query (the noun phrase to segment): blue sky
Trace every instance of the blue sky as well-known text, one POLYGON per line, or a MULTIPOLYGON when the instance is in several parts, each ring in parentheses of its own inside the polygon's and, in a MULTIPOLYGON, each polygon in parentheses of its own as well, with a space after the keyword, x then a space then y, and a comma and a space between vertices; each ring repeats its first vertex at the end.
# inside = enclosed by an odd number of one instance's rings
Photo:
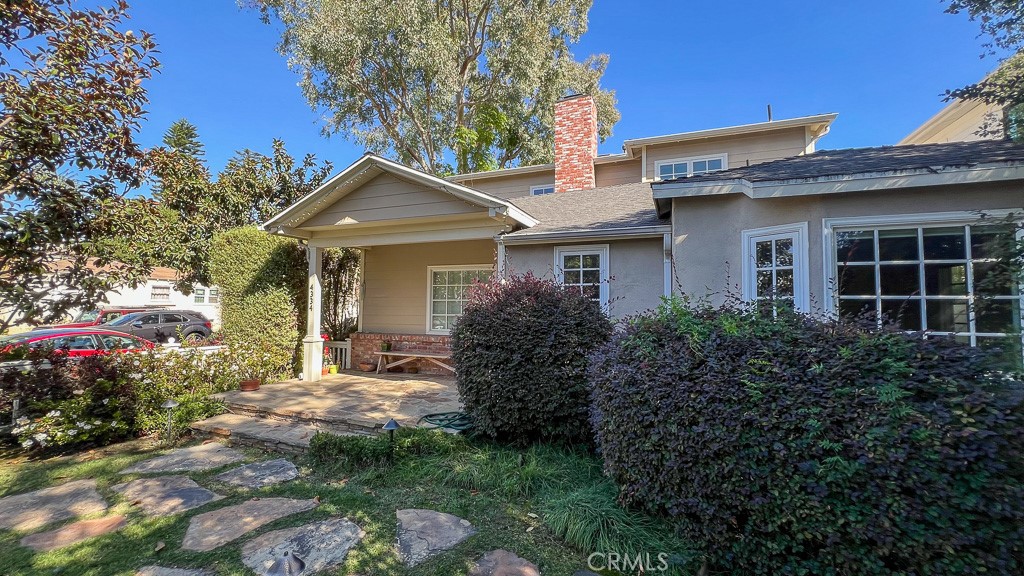
MULTIPOLYGON (((589 30, 574 51, 580 59, 589 53, 608 53, 612 57, 603 85, 616 90, 622 117, 610 139, 600 145, 600 153, 620 152, 623 139, 763 121, 770 102, 776 119, 830 112, 841 114, 820 147, 831 148, 893 144, 941 108, 941 91, 978 80, 998 62, 993 58, 980 59, 981 43, 976 22, 942 13, 946 4, 937 0, 740 1, 595 0, 589 30)), ((156 146, 172 121, 183 116, 198 126, 212 168, 218 171, 236 150, 246 148, 269 153, 272 138, 282 138, 293 155, 312 153, 342 168, 360 156, 363 149, 340 136, 322 137, 319 116, 308 107, 284 58, 276 52, 279 28, 261 23, 256 12, 238 7, 234 0, 134 0, 131 27, 152 32, 161 49, 162 72, 149 82, 150 111, 139 138, 143 146, 156 146)))

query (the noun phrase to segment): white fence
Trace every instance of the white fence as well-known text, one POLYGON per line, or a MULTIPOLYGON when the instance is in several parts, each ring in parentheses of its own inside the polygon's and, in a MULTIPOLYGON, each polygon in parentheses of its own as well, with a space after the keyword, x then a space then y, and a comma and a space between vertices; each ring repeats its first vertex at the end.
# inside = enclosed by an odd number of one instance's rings
POLYGON ((343 341, 325 341, 325 345, 329 350, 331 359, 331 363, 336 365, 342 369, 351 369, 351 340, 347 339, 343 341))

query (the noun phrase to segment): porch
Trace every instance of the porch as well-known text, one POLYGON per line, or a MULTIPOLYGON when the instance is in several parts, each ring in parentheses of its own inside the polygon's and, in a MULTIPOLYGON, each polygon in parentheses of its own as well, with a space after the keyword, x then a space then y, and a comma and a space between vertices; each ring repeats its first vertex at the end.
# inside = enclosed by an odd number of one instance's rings
POLYGON ((403 427, 415 427, 420 419, 427 414, 462 411, 454 381, 451 377, 401 374, 370 374, 353 371, 344 371, 338 374, 325 375, 318 381, 292 379, 262 386, 259 390, 250 392, 230 391, 213 396, 227 405, 228 413, 195 423, 192 428, 203 433, 228 439, 232 443, 273 449, 284 452, 303 452, 308 446, 310 437, 318 431, 346 434, 375 434, 392 417, 403 427))

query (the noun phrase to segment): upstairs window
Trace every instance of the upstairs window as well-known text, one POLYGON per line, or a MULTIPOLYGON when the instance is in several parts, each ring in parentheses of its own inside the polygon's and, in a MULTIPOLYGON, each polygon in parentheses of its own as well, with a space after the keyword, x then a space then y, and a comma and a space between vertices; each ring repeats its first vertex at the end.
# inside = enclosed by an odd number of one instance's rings
POLYGON ((656 180, 668 180, 687 177, 725 169, 727 165, 727 158, 725 154, 720 155, 663 160, 655 162, 656 180))
POLYGON ((546 184, 540 185, 531 186, 530 191, 532 195, 539 195, 550 194, 554 193, 555 188, 553 184, 546 184))
POLYGON ((163 302, 170 301, 170 286, 166 285, 153 285, 151 288, 151 300, 154 301, 163 302))

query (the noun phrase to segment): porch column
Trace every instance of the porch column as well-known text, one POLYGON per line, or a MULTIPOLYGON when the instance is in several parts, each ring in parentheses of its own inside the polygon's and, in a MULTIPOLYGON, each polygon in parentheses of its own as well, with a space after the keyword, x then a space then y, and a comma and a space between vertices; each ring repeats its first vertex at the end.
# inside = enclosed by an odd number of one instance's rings
POLYGON ((320 336, 322 301, 321 264, 323 248, 307 244, 308 274, 308 301, 306 335, 303 341, 303 360, 302 365, 304 377, 307 381, 315 382, 321 379, 324 342, 320 336))

